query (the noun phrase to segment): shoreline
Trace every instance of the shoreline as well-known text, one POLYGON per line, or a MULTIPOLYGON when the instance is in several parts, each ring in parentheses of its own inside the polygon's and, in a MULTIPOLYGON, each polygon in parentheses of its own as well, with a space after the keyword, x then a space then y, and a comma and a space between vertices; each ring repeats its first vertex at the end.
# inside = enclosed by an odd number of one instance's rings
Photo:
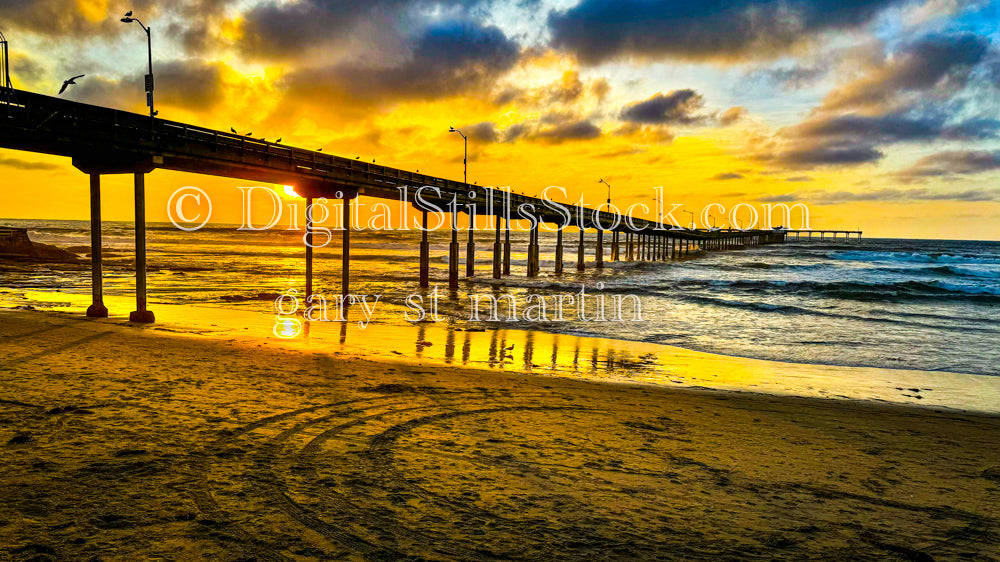
MULTIPOLYGON (((335 349, 343 355, 367 355, 390 360, 428 361, 445 366, 458 365, 492 371, 520 370, 534 375, 609 382, 627 382, 666 387, 697 387, 734 392, 756 392, 767 395, 813 397, 911 405, 957 412, 1000 413, 1000 377, 953 372, 786 362, 706 352, 673 345, 515 328, 464 328, 448 322, 397 325, 376 317, 363 331, 354 322, 367 320, 352 309, 347 322, 303 322, 306 332, 293 339, 274 338, 274 316, 223 303, 182 305, 154 301, 150 303, 159 321, 149 328, 154 330, 273 343, 296 349, 335 349)), ((91 299, 89 294, 35 290, 21 290, 42 312, 82 316, 91 299)), ((105 302, 114 314, 109 321, 127 321, 125 311, 135 307, 130 297, 105 295, 105 302)), ((379 303, 402 315, 406 308, 392 303, 379 303)))
POLYGON ((0 551, 17 560, 41 553, 58 558, 124 560, 155 557, 178 559, 290 558, 304 560, 419 557, 436 560, 589 558, 732 560, 753 557, 782 560, 810 558, 878 560, 908 552, 911 559, 988 558, 1000 542, 1000 416, 946 412, 893 404, 622 384, 353 355, 336 350, 299 349, 248 339, 207 337, 45 312, 3 311, 0 315, 0 416, 6 421, 0 439, 5 455, 0 481, 11 492, 0 499, 0 551))

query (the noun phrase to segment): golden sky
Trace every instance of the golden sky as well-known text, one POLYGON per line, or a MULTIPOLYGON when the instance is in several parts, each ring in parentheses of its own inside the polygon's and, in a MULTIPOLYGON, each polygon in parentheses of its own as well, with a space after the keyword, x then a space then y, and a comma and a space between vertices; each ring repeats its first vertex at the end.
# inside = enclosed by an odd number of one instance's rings
MULTIPOLYGON (((605 199, 608 181, 615 204, 652 203, 655 187, 663 186, 667 201, 697 211, 708 204, 802 202, 810 207, 813 228, 864 229, 866 236, 927 238, 1000 239, 1000 188, 998 6, 993 2, 867 0, 849 3, 826 0, 789 0, 781 4, 742 1, 697 3, 606 0, 435 1, 233 0, 133 1, 39 0, 0 3, 0 27, 10 42, 15 87, 55 95, 65 77, 87 73, 63 97, 144 113, 141 79, 145 69, 145 37, 138 25, 118 21, 129 8, 153 30, 157 107, 162 118, 246 133, 287 144, 457 179, 462 177, 462 139, 447 130, 455 125, 469 135, 469 180, 534 195, 553 184, 594 206, 605 199)), ((0 218, 88 218, 88 179, 63 159, 0 149, 0 174, 7 188, 0 218)), ((213 222, 240 222, 240 182, 157 170, 147 180, 147 218, 166 221, 166 202, 172 190, 193 184, 213 197, 213 222)), ((104 177, 104 219, 129 220, 132 216, 131 177, 104 177)))

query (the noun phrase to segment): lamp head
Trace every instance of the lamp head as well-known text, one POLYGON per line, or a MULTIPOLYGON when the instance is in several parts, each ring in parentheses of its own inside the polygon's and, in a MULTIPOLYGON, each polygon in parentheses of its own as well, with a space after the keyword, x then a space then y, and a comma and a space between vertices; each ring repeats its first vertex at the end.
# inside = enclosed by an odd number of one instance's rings
POLYGON ((124 23, 131 23, 135 20, 132 18, 127 16, 122 18, 121 19, 120 21, 124 23))

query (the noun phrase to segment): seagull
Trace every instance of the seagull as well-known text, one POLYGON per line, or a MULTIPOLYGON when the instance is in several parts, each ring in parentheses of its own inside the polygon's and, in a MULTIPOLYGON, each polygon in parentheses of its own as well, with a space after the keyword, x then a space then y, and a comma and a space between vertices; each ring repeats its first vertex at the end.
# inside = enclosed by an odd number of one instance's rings
POLYGON ((356 160, 359 160, 360 158, 360 156, 356 156, 356 160))
POLYGON ((280 137, 274 142, 276 143, 280 143, 282 142, 282 138, 280 137))
POLYGON ((374 160, 373 158, 372 163, 375 163, 375 159, 374 160))
POLYGON ((231 127, 231 132, 235 134, 237 134, 239 133, 235 130, 236 129, 231 127))
POLYGON ((321 147, 317 149, 317 152, 322 152, 323 150, 323 148, 321 147))
POLYGON ((247 137, 251 137, 253 134, 252 132, 248 132, 245 136, 247 137))
POLYGON ((64 81, 60 90, 59 91, 60 96, 68 87, 68 86, 76 84, 75 80, 83 77, 86 75, 79 75, 64 81))
POLYGON ((126 18, 128 18, 132 16, 133 15, 133 11, 129 10, 124 16, 126 18))

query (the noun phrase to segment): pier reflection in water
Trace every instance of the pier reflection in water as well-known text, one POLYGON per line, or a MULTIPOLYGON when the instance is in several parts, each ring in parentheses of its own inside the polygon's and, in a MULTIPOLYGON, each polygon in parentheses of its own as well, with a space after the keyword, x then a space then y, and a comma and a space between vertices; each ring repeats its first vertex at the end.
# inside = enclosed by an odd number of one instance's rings
POLYGON ((293 345, 298 343, 314 348, 333 344, 342 350, 406 358, 405 349, 412 349, 412 359, 454 365, 547 374, 583 373, 601 378, 629 379, 652 375, 657 371, 657 361, 655 352, 635 348, 659 346, 578 336, 502 328, 476 328, 462 327, 447 319, 440 322, 420 322, 407 326, 370 323, 364 330, 359 328, 348 309, 345 313, 346 322, 304 322, 301 337, 285 340, 293 345))
MULTIPOLYGON (((417 364, 429 370, 450 366, 486 370, 559 376, 584 380, 788 394, 816 397, 862 399, 1000 413, 1000 377, 933 371, 787 363, 713 354, 659 344, 606 339, 577 335, 497 328, 454 326, 442 321, 403 325, 372 322, 363 330, 357 323, 365 318, 359 309, 348 312, 348 322, 305 322, 297 338, 280 338, 274 335, 274 315, 209 305, 177 305, 158 301, 160 325, 150 329, 167 337, 209 337, 253 348, 272 345, 347 359, 354 358, 417 364), (907 388, 923 388, 921 400, 908 395, 907 388), (456 357, 456 343, 460 340, 462 352, 456 357)), ((23 290, 6 296, 9 305, 29 306, 35 309, 66 312, 75 320, 89 305, 89 295, 23 290)), ((130 298, 110 295, 105 300, 117 310, 126 310, 130 298)), ((122 316, 90 322, 122 323, 122 316)), ((328 376, 340 376, 335 369, 328 376)))

